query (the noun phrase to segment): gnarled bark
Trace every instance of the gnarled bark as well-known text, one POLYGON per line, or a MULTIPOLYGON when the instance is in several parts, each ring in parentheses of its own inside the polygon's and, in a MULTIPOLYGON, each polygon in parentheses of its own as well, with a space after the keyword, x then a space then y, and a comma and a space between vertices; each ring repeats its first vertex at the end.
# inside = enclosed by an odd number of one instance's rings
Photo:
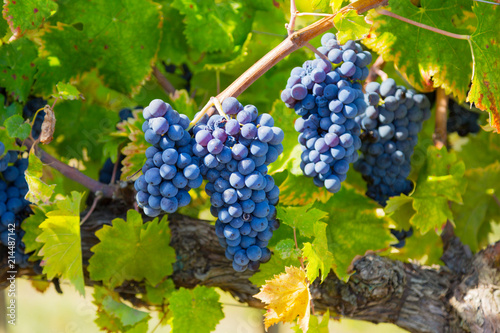
MULTIPOLYGON (((366 255, 353 263, 354 273, 347 283, 342 282, 332 272, 322 284, 315 282, 311 288, 316 310, 323 311, 330 308, 330 312, 354 319, 360 319, 378 323, 392 323, 411 332, 500 332, 500 241, 473 256, 451 232, 446 240, 443 261, 448 265, 441 267, 424 267, 416 264, 404 263, 373 254, 366 255)), ((207 222, 174 213, 169 218, 172 236, 171 245, 176 251, 178 260, 175 264, 172 277, 177 287, 193 288, 198 284, 217 287, 229 292, 240 301, 255 307, 263 307, 262 303, 253 297, 259 289, 248 281, 251 272, 237 273, 233 270, 215 236, 214 227, 207 222)), ((126 211, 130 204, 122 200, 106 200, 101 201, 94 212, 82 227, 82 242, 84 267, 92 255, 90 248, 99 242, 94 233, 117 217, 125 218, 126 211)), ((143 292, 143 286, 136 282, 129 282, 117 288, 121 295, 138 305, 142 302, 133 295, 143 292)), ((2 265, 0 272, 5 282, 7 267, 2 265)), ((27 275, 34 274, 32 270, 24 269, 18 273, 27 275)), ((94 283, 87 278, 86 283, 90 285, 94 283)))

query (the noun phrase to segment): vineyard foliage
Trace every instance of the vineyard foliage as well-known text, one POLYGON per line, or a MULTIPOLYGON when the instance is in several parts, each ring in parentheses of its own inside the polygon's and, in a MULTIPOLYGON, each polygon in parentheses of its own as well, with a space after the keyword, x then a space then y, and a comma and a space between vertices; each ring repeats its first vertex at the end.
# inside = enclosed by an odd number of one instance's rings
MULTIPOLYGON (((96 194, 41 160, 41 150, 29 149, 34 118, 22 111, 32 99, 43 98, 54 111, 56 122, 52 142, 38 148, 96 180, 107 158, 121 165, 120 187, 134 191, 133 183, 145 161, 145 150, 149 146, 144 137, 142 108, 158 97, 169 103, 173 108, 193 120, 195 113, 288 35, 284 25, 290 20, 290 1, 279 0, 194 1, 190 0, 94 0, 37 0, 21 1, 5 0, 0 21, 0 101, 0 140, 8 150, 20 151, 30 160, 25 176, 28 183, 32 214, 23 221, 25 252, 30 254, 30 265, 41 264, 40 280, 59 278, 68 281, 84 296, 86 280, 96 281, 92 296, 98 308, 96 324, 108 332, 147 332, 152 313, 124 301, 115 289, 134 280, 146 290, 140 297, 175 332, 210 332, 224 316, 216 289, 200 285, 193 289, 176 288, 170 275, 183 263, 170 245, 169 217, 147 218, 130 205, 127 212, 96 232, 99 243, 90 249, 94 253, 88 262, 82 261, 81 226, 96 194), (176 90, 168 93, 157 79, 165 77, 176 90), (120 119, 120 109, 133 109, 131 118, 120 119)), ((433 102, 431 119, 425 122, 413 154, 410 178, 414 186, 412 193, 390 198, 384 208, 365 195, 367 185, 351 166, 341 190, 334 194, 316 186, 300 170, 301 151, 294 125, 296 114, 279 99, 292 69, 315 57, 307 47, 295 51, 267 71, 238 97, 242 104, 253 104, 263 113, 270 113, 285 133, 283 154, 268 169, 281 191, 276 213, 281 225, 268 244, 274 256, 248 279, 263 290, 256 296, 269 305, 265 325, 300 319, 298 329, 322 332, 328 323, 309 316, 309 282, 322 281, 331 273, 346 282, 353 272, 348 269, 355 257, 371 251, 403 261, 442 265, 441 233, 448 220, 454 226, 456 235, 475 253, 494 241, 492 228, 500 222, 500 112, 500 6, 463 0, 391 0, 384 9, 417 22, 461 36, 455 39, 370 10, 360 15, 353 10, 334 18, 338 41, 357 39, 375 60, 380 56, 386 63, 383 70, 401 84, 432 95, 436 89, 442 89, 459 104, 469 102, 480 116, 481 131, 464 138, 449 136, 449 147, 436 148, 433 144, 436 106, 433 102), (414 232, 402 249, 389 246, 398 242, 390 231, 411 228, 414 232)), ((191 192, 192 202, 178 213, 216 223, 210 212, 210 199, 201 188, 191 192)), ((296 1, 299 11, 332 13, 350 2, 344 0, 296 1)), ((296 31, 319 19, 311 16, 297 17, 296 31)), ((310 42, 318 48, 319 36, 310 42)))

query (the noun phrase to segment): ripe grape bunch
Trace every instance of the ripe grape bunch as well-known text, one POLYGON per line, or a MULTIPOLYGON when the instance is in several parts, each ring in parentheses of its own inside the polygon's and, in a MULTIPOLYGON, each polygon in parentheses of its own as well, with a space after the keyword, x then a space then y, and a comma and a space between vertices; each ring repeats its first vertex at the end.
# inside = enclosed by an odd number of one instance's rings
POLYGON ((276 216, 276 208, 279 198, 279 188, 275 184, 273 177, 267 174, 269 164, 275 161, 283 151, 282 141, 285 133, 279 128, 274 126, 274 119, 268 114, 258 114, 257 108, 252 105, 243 106, 236 98, 230 97, 225 99, 220 107, 224 115, 204 116, 193 129, 196 143, 193 147, 193 152, 202 162, 200 166, 201 173, 208 182, 205 189, 210 198, 212 214, 218 218, 215 225, 216 233, 221 245, 226 248, 226 257, 233 262, 234 271, 242 272, 248 269, 256 272, 261 263, 269 261, 271 253, 267 246, 274 232, 279 226, 276 216))
POLYGON ((301 163, 300 167, 306 177, 313 177, 314 184, 319 187, 324 187, 330 192, 335 193, 339 191, 348 171, 350 163, 354 163, 358 158, 357 150, 361 147, 359 124, 354 121, 355 117, 364 112, 366 105, 361 84, 355 81, 367 79, 369 71, 367 65, 372 61, 371 53, 362 50, 360 45, 351 40, 340 46, 333 33, 325 33, 321 39, 322 46, 317 49, 329 58, 329 62, 320 58, 305 61, 302 67, 297 67, 293 69, 281 97, 288 107, 294 108, 297 115, 301 116, 295 123, 295 128, 299 133, 299 142, 302 148, 301 163))
POLYGON ((159 99, 155 99, 143 110, 144 122, 142 128, 145 134, 146 141, 152 145, 146 149, 146 161, 142 169, 143 174, 135 182, 135 188, 138 192, 136 198, 139 207, 143 208, 145 214, 152 217, 158 216, 161 212, 172 213, 179 208, 189 204, 191 197, 188 191, 193 188, 198 188, 203 182, 199 167, 199 159, 192 154, 193 139, 187 130, 190 124, 190 120, 186 115, 180 114, 168 104, 159 99))
MULTIPOLYGON (((24 233, 20 226, 22 222, 30 213, 29 202, 24 198, 28 191, 28 186, 24 174, 28 167, 28 159, 18 159, 18 153, 15 151, 8 151, 6 155, 0 158, 0 241, 6 246, 14 248, 15 263, 22 267, 27 267, 29 255, 24 253, 25 246, 22 240, 24 233)), ((0 157, 5 153, 5 145, 0 141, 0 157)))
POLYGON ((392 196, 397 196, 402 193, 409 194, 412 189, 412 182, 406 179, 411 171, 410 160, 418 140, 418 134, 421 130, 423 121, 429 119, 431 114, 429 101, 425 95, 416 93, 413 89, 407 89, 403 86, 397 86, 395 80, 389 78, 381 83, 372 82, 367 85, 365 99, 369 105, 364 113, 356 118, 364 132, 361 136, 362 144, 361 150, 362 154, 361 158, 355 163, 354 168, 361 173, 368 184, 367 196, 385 206, 387 199, 392 196))

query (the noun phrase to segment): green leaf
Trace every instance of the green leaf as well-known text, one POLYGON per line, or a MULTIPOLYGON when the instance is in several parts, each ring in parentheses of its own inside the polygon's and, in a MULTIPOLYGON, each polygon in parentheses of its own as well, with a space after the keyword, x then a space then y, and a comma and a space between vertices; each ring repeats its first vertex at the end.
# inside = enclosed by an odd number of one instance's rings
POLYGON ((144 279, 152 285, 156 285, 166 276, 173 273, 172 265, 175 261, 175 251, 170 245, 170 233, 166 215, 160 222, 158 218, 143 224, 141 215, 134 210, 128 210, 127 215, 127 222, 119 218, 112 220, 112 226, 105 226, 95 233, 101 242, 90 249, 94 254, 89 261, 88 271, 93 280, 102 281, 111 287, 115 287, 122 284, 126 280, 140 281, 144 279))
POLYGON ((291 266, 300 267, 300 263, 297 257, 290 257, 286 259, 282 259, 277 255, 273 254, 269 262, 260 265, 259 271, 249 278, 250 282, 259 287, 265 284, 267 280, 271 280, 275 276, 285 272, 285 267, 291 266))
POLYGON ((121 179, 123 180, 131 176, 139 170, 141 169, 145 162, 145 152, 149 145, 146 141, 141 128, 144 120, 142 112, 134 112, 134 120, 124 124, 126 126, 119 127, 122 132, 126 134, 130 142, 122 149, 122 153, 126 156, 122 163, 122 174, 121 179))
POLYGON ((456 153, 459 160, 463 160, 466 166, 466 169, 478 168, 485 167, 497 161, 500 154, 500 136, 492 132, 481 131, 476 135, 469 135, 466 139, 466 143, 460 146, 456 145, 452 147, 456 153), (481 150, 477 148, 481 146, 481 150))
POLYGON ((81 74, 92 69, 97 68, 105 83, 112 88, 124 93, 136 93, 145 79, 150 75, 152 70, 151 66, 155 59, 161 37, 162 16, 159 5, 150 1, 133 1, 129 0, 117 2, 98 0, 89 2, 83 0, 69 1, 59 1, 59 11, 51 18, 51 22, 57 22, 57 26, 49 28, 41 38, 45 52, 43 57, 38 62, 39 70, 37 74, 36 90, 48 94, 52 94, 54 86, 60 81, 67 82, 81 74))
POLYGON ((326 212, 316 208, 312 208, 312 203, 304 206, 294 207, 285 207, 281 205, 278 206, 278 211, 277 215, 280 217, 280 221, 285 224, 298 229, 303 236, 307 237, 311 237, 315 235, 315 222, 319 221, 327 217, 329 215, 326 212))
POLYGON ((27 200, 36 205, 47 204, 52 196, 56 185, 55 184, 49 185, 45 183, 42 179, 43 173, 43 165, 40 159, 36 155, 32 148, 29 155, 29 161, 28 168, 25 172, 25 177, 29 187, 29 191, 26 197, 27 200))
POLYGON ((31 208, 33 213, 26 218, 21 225, 21 228, 25 231, 25 235, 23 237, 23 241, 25 244, 25 253, 29 253, 33 251, 38 251, 44 244, 36 241, 36 240, 42 232, 40 226, 47 218, 46 213, 56 209, 56 205, 46 206, 37 206, 33 205, 31 208))
POLYGON ((170 64, 180 65, 187 62, 187 58, 189 49, 184 33, 185 29, 186 29, 182 14, 175 8, 170 5, 169 0, 167 3, 163 4, 162 9, 164 20, 162 28, 162 38, 159 51, 158 52, 158 57, 170 64))
POLYGON ((146 296, 147 300, 153 304, 158 305, 162 305, 170 296, 175 289, 176 291, 175 285, 172 279, 167 279, 155 286, 151 286, 150 284, 146 283, 146 296))
POLYGON ((328 243, 326 233, 327 224, 322 222, 316 222, 314 225, 314 230, 315 238, 312 244, 308 242, 304 243, 303 252, 303 256, 307 262, 306 270, 308 280, 312 283, 319 275, 320 277, 319 271, 321 271, 321 281, 323 281, 328 275, 332 267, 333 261, 334 259, 332 254, 328 249, 328 243))
POLYGON ((57 95, 58 97, 63 99, 64 100, 84 99, 82 94, 79 92, 77 88, 70 84, 60 82, 56 85, 57 95))
POLYGON ((337 36, 338 41, 342 44, 350 40, 355 40, 360 39, 367 35, 370 31, 371 25, 366 22, 364 16, 358 14, 352 10, 344 14, 334 16, 334 22, 335 26, 338 31, 337 36))
POLYGON ((349 276, 347 270, 353 258, 357 255, 364 255, 367 250, 377 250, 387 248, 394 240, 389 231, 388 226, 390 219, 384 216, 379 207, 374 201, 354 191, 343 188, 331 199, 325 203, 318 203, 314 206, 328 213, 329 217, 327 221, 326 236, 328 240, 328 249, 333 255, 333 268, 339 279, 347 280, 349 276))
POLYGON ((498 55, 500 52, 500 31, 498 28, 498 23, 500 19, 500 9, 496 6, 489 4, 475 2, 473 6, 473 11, 478 19, 478 25, 476 30, 471 37, 471 43, 474 55, 475 65, 474 69, 475 71, 470 90, 466 100, 473 102, 479 108, 490 113, 490 125, 495 128, 497 132, 500 132, 500 62, 498 55))
POLYGON ((455 153, 447 152, 446 146, 439 150, 433 146, 428 146, 426 163, 420 171, 415 190, 410 196, 413 200, 413 208, 416 212, 409 222, 423 233, 433 229, 442 228, 448 219, 453 221, 453 215, 449 206, 448 201, 453 201, 457 203, 462 203, 462 195, 465 191, 466 185, 466 181, 463 177, 465 172, 465 167, 463 161, 458 161, 455 153))
POLYGON ((28 30, 38 29, 40 25, 46 21, 51 16, 53 12, 57 10, 57 4, 51 0, 22 0, 24 1, 5 0, 3 15, 8 22, 13 34, 16 35, 22 35, 28 30))
POLYGON ((284 239, 279 241, 276 245, 274 249, 275 253, 275 255, 279 255, 282 259, 286 259, 292 257, 297 257, 297 258, 301 255, 300 250, 298 252, 296 248, 294 240, 287 238, 289 239, 284 239))
POLYGON ((43 247, 39 250, 38 255, 43 256, 43 272, 49 280, 59 276, 70 281, 81 294, 85 296, 85 289, 82 265, 82 255, 80 231, 80 213, 79 209, 82 196, 79 192, 72 192, 72 196, 58 203, 59 210, 56 210, 46 213, 47 218, 39 227, 43 230, 36 240, 39 242, 44 243, 43 247))
MULTIPOLYGON (((464 101, 468 90, 472 73, 472 61, 470 48, 466 40, 456 39, 414 26, 391 17, 373 14, 370 18, 374 23, 369 36, 363 41, 369 48, 383 56, 383 60, 393 62, 398 70, 412 86, 421 91, 430 91, 437 87, 443 87, 447 94, 451 93, 457 97, 459 101, 464 101)), ((409 1, 392 1, 387 9, 396 14, 433 27, 457 34, 469 35, 473 32, 476 24, 476 17, 469 9, 472 3, 467 0, 458 0, 449 5, 443 5, 442 0, 421 0, 418 7, 414 5, 409 1)))
POLYGON ((14 115, 6 120, 4 124, 7 130, 9 137, 14 138, 18 138, 22 140, 26 139, 29 135, 31 130, 30 124, 24 123, 24 119, 20 116, 18 115, 14 115))
MULTIPOLYGON (((318 315, 314 315, 310 316, 309 322, 308 333, 328 333, 329 331, 328 326, 330 317, 329 310, 328 310, 322 315, 322 319, 320 323, 319 321, 319 317, 318 315)), ((298 324, 297 326, 292 327, 292 329, 297 333, 299 333, 304 332, 300 328, 298 324)))
POLYGON ((97 285, 94 287, 93 302, 97 307, 97 317, 95 321, 100 328, 109 332, 124 332, 128 333, 132 332, 141 333, 146 333, 148 329, 148 320, 152 317, 146 312, 137 310, 121 302, 119 294, 103 287, 97 285))
POLYGON ((465 177, 468 183, 467 190, 464 195, 462 204, 453 203, 451 208, 453 212, 455 225, 455 234, 459 237, 462 242, 470 247, 472 251, 477 251, 481 248, 479 246, 480 230, 483 224, 491 224, 492 220, 500 221, 500 208, 494 196, 498 197, 500 194, 500 164, 498 161, 493 164, 485 168, 480 168, 467 170, 465 177))
POLYGON ((15 137, 10 137, 9 133, 8 133, 7 129, 1 128, 0 126, 0 142, 2 142, 5 146, 5 152, 6 154, 8 150, 18 150, 19 148, 16 143, 16 141, 15 137))
POLYGON ((183 332, 194 332, 201 333, 213 331, 218 323, 224 316, 218 294, 214 289, 199 285, 192 289, 181 288, 171 294, 169 308, 172 314, 172 333, 183 332))
POLYGON ((24 38, 5 44, 0 47, 0 86, 5 87, 8 93, 12 95, 16 99, 21 102, 26 101, 31 89, 36 71, 36 68, 34 62, 37 57, 37 50, 34 43, 24 38))

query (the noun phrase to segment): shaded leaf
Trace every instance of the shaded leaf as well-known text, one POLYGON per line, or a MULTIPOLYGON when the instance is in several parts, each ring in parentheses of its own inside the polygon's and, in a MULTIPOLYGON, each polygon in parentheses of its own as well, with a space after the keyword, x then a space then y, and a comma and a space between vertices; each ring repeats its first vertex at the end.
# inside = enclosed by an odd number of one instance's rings
POLYGON ((31 129, 30 125, 24 122, 24 120, 21 116, 17 115, 15 115, 11 117, 7 119, 6 119, 4 124, 6 128, 8 136, 12 138, 18 138, 22 140, 26 139, 29 136, 31 129))

